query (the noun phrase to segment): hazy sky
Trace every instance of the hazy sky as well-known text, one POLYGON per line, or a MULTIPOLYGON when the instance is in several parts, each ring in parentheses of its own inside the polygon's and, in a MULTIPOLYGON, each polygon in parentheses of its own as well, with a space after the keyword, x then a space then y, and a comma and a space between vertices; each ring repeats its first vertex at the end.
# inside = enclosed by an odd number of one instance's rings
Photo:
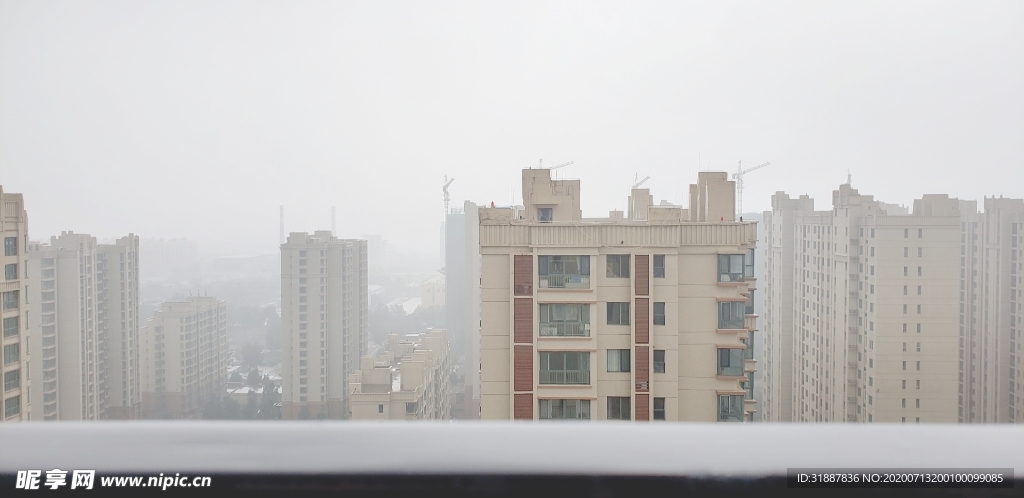
POLYGON ((520 2, 315 2, 281 1, 54 2, 0 1, 0 182, 6 191, 24 193, 34 240, 68 229, 109 238, 132 231, 144 237, 186 237, 200 241, 200 251, 243 254, 274 253, 278 239, 278 205, 284 204, 289 232, 330 228, 330 206, 337 206, 340 235, 381 234, 404 250, 426 255, 437 254, 444 174, 454 177, 452 199, 508 204, 512 188, 519 203, 520 168, 575 160, 559 174, 581 179, 584 216, 596 216, 624 207, 633 175, 647 176, 655 198, 685 203, 684 193, 699 167, 734 170, 738 161, 773 164, 746 177, 745 211, 767 210, 774 191, 814 195, 819 210, 830 207, 830 192, 852 172, 854 186, 887 202, 909 204, 923 193, 944 193, 972 200, 988 195, 1024 196, 1024 2, 863 2, 520 2))

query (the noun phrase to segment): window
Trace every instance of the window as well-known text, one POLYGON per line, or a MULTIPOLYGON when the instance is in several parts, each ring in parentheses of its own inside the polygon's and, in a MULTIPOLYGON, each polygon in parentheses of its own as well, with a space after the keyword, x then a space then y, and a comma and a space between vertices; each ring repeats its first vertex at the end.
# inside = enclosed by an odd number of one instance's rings
POLYGON ((418 403, 416 402, 406 402, 406 414, 413 414, 417 413, 418 409, 418 403))
POLYGON ((20 396, 16 396, 4 400, 4 417, 7 418, 12 417, 20 413, 20 396))
POLYGON ((538 272, 540 283, 540 288, 590 289, 590 256, 550 256, 540 255, 538 259, 538 272))
POLYGON ((918 276, 922 276, 922 267, 919 266, 917 269, 917 274, 918 276))
POLYGON ((19 334, 19 317, 11 317, 3 319, 3 336, 4 338, 13 336, 19 334))
POLYGON ((607 305, 607 324, 612 325, 630 325, 630 308, 628 302, 609 302, 607 305))
POLYGON ((16 343, 15 344, 5 345, 3 348, 3 364, 6 365, 19 361, 20 357, 20 344, 16 343))
POLYGON ((922 238, 923 234, 923 229, 918 229, 918 238, 922 238))
POLYGON ((654 255, 653 264, 653 278, 665 278, 665 255, 654 255))
POLYGON ((560 399, 541 399, 539 402, 539 419, 546 420, 550 419, 555 420, 590 420, 590 400, 560 399))
POLYGON ((653 413, 653 420, 666 420, 665 405, 665 398, 659 398, 657 397, 653 399, 654 410, 653 413))
POLYGON ((719 395, 718 420, 721 422, 742 422, 744 417, 743 412, 743 395, 719 395))
POLYGON ((738 282, 744 280, 744 254, 720 254, 718 257, 718 262, 719 282, 738 282))
POLYGON ((16 256, 18 253, 17 241, 17 237, 4 237, 4 256, 16 256))
POLYGON ((631 401, 630 397, 613 397, 609 396, 607 399, 608 406, 607 415, 608 420, 631 420, 631 401))
POLYGON ((922 362, 918 361, 916 363, 916 370, 920 371, 921 367, 921 363, 922 362))
POLYGON ((630 275, 630 255, 626 254, 626 255, 606 255, 607 265, 607 269, 606 276, 610 278, 628 278, 630 275))
POLYGON ((752 248, 748 250, 748 251, 744 260, 744 276, 748 278, 754 278, 754 256, 755 250, 752 248))
POLYGON ((916 352, 921 352, 921 344, 919 341, 916 345, 916 352))
POLYGON ((539 352, 540 363, 539 384, 590 385, 589 352, 539 352))
POLYGON ((923 248, 919 247, 918 250, 918 257, 922 257, 923 255, 923 248))
POLYGON ((379 404, 378 407, 378 413, 384 413, 384 406, 383 404, 379 404))
POLYGON ((653 325, 665 325, 666 321, 665 314, 665 302, 655 302, 653 306, 653 325))
POLYGON ((654 373, 665 373, 666 364, 665 361, 665 350, 654 350, 653 357, 653 369, 654 373))
POLYGON ((15 290, 16 291, 11 291, 2 293, 2 310, 17 309, 19 306, 19 291, 15 290))
POLYGON ((540 303, 539 308, 539 336, 578 337, 590 337, 590 305, 573 303, 567 304, 556 304, 540 303))
POLYGON ((16 280, 18 277, 18 264, 6 264, 5 267, 5 280, 9 281, 12 280, 16 280))
POLYGON ((537 222, 553 222, 553 208, 549 207, 542 207, 537 209, 537 222))
POLYGON ((747 372, 747 379, 744 387, 746 391, 746 400, 754 400, 753 394, 754 386, 754 372, 747 372))
POLYGON ((745 304, 745 313, 750 315, 755 313, 754 308, 754 296, 755 290, 749 290, 747 300, 745 304))
POLYGON ((609 349, 607 352, 607 372, 630 372, 630 349, 609 349))
POLYGON ((922 295, 922 286, 918 285, 920 286, 917 286, 917 295, 922 295))
POLYGON ((916 389, 920 389, 921 385, 921 380, 916 380, 916 389))
POLYGON ((904 232, 904 237, 907 238, 909 237, 909 229, 905 229, 904 232))
POLYGON ((12 370, 14 371, 5 372, 3 378, 4 376, 4 392, 9 391, 18 388, 20 385, 20 370, 12 370))
POLYGON ((742 376, 744 367, 744 348, 718 348, 718 375, 731 376, 742 376))
POLYGON ((919 399, 914 400, 916 401, 915 405, 916 408, 920 408, 921 406, 920 399, 919 399))
POLYGON ((721 302, 719 305, 719 329, 745 329, 745 312, 746 302, 721 302))

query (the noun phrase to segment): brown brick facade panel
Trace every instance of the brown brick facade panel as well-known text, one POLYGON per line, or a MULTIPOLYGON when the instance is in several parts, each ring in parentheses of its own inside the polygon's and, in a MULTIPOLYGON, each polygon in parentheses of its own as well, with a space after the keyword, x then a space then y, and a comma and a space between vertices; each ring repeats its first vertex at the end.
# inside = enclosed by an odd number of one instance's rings
POLYGON ((533 302, 532 298, 514 298, 514 343, 528 343, 532 344, 534 335, 533 332, 533 302))
POLYGON ((649 296, 650 278, 649 255, 636 255, 635 260, 635 291, 636 295, 645 296, 649 296))
POLYGON ((514 296, 532 296, 533 268, 533 255, 516 255, 514 258, 514 296))
POLYGON ((528 346, 516 345, 514 348, 514 391, 533 391, 533 346, 528 346))
POLYGON ((526 393, 528 394, 514 394, 514 420, 533 420, 533 411, 534 403, 532 394, 526 393))
POLYGON ((649 397, 649 394, 635 394, 635 421, 650 421, 649 397))
POLYGON ((650 388, 650 371, 649 346, 635 346, 635 370, 636 392, 649 392, 650 388))
POLYGON ((639 344, 647 344, 651 341, 649 339, 650 333, 650 307, 649 298, 636 298, 635 303, 635 342, 639 344))

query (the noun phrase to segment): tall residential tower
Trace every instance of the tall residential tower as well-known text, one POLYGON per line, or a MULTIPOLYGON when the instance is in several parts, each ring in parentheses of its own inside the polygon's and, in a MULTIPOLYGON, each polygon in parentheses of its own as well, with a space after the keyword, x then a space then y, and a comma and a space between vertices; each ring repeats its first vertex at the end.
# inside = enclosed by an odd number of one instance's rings
POLYGON ((292 232, 281 248, 282 334, 282 412, 285 419, 312 417, 335 419, 350 419, 348 388, 349 376, 360 367, 360 359, 367 351, 368 304, 367 242, 363 240, 338 239, 328 231, 318 231, 313 234, 292 232))

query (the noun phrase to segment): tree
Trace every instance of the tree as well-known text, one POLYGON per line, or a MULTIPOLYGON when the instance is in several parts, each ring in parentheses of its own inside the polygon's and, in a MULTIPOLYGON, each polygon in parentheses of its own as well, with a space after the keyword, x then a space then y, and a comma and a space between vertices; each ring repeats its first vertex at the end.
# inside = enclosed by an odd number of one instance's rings
POLYGON ((233 372, 229 379, 229 382, 236 382, 240 383, 243 382, 243 378, 240 372, 236 370, 237 371, 233 372))
POLYGON ((241 353, 243 365, 247 366, 250 370, 259 366, 262 364, 262 349, 258 343, 251 342, 244 345, 241 353))
POLYGON ((258 369, 254 368, 247 374, 247 383, 250 387, 255 388, 260 385, 262 379, 259 373, 258 369))

